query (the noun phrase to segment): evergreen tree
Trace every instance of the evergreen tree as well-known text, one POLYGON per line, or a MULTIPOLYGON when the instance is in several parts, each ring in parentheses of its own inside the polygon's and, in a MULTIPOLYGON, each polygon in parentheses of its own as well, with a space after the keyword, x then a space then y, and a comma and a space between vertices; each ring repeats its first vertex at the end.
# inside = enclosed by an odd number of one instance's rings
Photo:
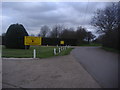
POLYGON ((28 36, 28 34, 23 25, 19 24, 14 24, 10 25, 6 33, 5 38, 5 44, 6 48, 20 49, 26 49, 24 48, 29 49, 30 46, 29 45, 25 46, 24 43, 24 36, 28 36))

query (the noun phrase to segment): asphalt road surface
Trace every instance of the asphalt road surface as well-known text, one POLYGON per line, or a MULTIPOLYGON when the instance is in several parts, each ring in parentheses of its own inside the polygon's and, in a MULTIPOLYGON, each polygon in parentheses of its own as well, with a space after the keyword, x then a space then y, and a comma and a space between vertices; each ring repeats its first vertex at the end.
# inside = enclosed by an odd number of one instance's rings
POLYGON ((40 59, 18 58, 3 58, 2 61, 2 87, 5 88, 20 88, 24 90, 23 88, 101 88, 97 82, 94 79, 75 59, 72 55, 67 55, 65 56, 58 56, 44 59, 40 59))
POLYGON ((93 77, 99 84, 100 85, 102 86, 100 87, 107 88, 117 88, 118 86, 118 54, 110 52, 103 50, 99 47, 76 47, 71 53, 77 60, 93 77))

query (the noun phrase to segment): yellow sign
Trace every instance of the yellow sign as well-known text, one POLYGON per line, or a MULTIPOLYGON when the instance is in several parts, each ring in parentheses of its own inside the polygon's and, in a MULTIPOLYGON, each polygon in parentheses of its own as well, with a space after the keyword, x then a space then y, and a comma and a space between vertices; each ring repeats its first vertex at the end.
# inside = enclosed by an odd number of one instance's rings
POLYGON ((42 37, 37 37, 29 36, 25 36, 24 39, 24 45, 41 45, 42 37))
POLYGON ((64 44, 64 41, 60 41, 60 44, 64 44))

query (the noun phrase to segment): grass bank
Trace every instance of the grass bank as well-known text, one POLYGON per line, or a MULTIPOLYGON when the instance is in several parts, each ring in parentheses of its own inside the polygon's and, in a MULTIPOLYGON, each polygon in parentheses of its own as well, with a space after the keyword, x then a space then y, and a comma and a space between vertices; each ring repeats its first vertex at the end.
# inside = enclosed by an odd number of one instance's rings
MULTIPOLYGON (((27 50, 21 49, 6 49, 3 45, 2 50, 2 57, 11 58, 9 57, 18 58, 33 58, 33 50, 36 49, 36 57, 39 58, 46 58, 51 57, 56 55, 54 55, 53 50, 54 48, 58 49, 60 47, 48 46, 31 46, 30 49, 25 49, 27 50)), ((72 48, 67 48, 69 49, 64 50, 60 53, 55 56, 59 56, 67 55, 71 52, 72 48)))
POLYGON ((120 51, 116 49, 105 47, 100 47, 106 51, 118 53, 120 53, 120 51))
POLYGON ((100 44, 90 43, 92 44, 83 44, 79 46, 103 46, 100 44))

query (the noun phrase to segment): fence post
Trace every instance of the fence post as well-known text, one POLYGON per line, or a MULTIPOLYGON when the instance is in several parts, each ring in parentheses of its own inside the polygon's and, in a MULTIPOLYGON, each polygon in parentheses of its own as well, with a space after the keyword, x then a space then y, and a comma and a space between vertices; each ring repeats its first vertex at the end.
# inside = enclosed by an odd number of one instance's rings
POLYGON ((65 51, 66 50, 66 46, 64 46, 65 51))
POLYGON ((62 48, 61 46, 61 50, 62 52, 62 48))
POLYGON ((56 55, 56 48, 54 48, 54 55, 56 55))
POLYGON ((59 49, 59 54, 61 51, 59 47, 59 49))
POLYGON ((69 45, 67 45, 67 48, 69 48, 69 45))
POLYGON ((36 50, 34 48, 33 53, 33 58, 36 58, 36 50))
POLYGON ((64 47, 63 45, 63 49, 64 51, 64 47))

